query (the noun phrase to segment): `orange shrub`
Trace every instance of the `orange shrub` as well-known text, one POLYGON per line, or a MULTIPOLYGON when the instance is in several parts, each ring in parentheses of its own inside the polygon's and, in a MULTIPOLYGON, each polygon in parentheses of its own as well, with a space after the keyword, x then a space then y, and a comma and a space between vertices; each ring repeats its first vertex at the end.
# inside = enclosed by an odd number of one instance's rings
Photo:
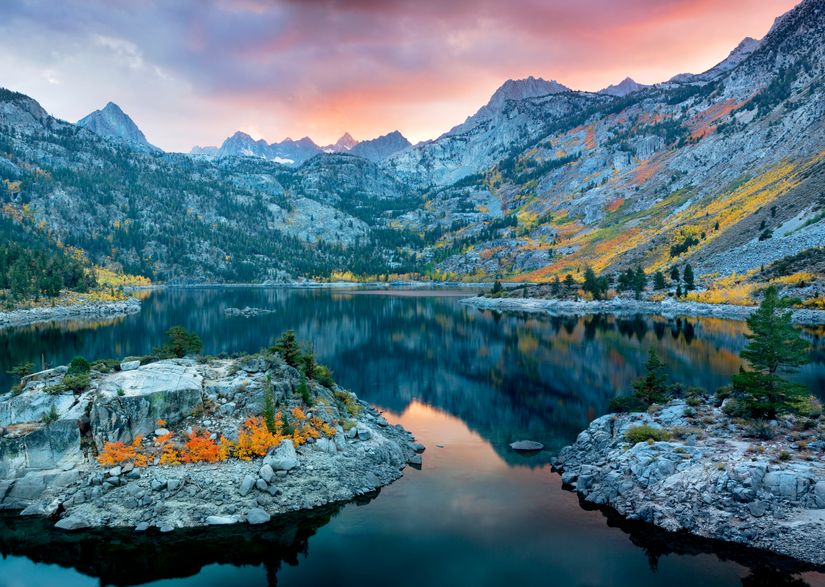
POLYGON ((129 462, 135 463, 135 466, 142 467, 148 465, 149 457, 145 453, 141 451, 142 439, 143 437, 139 435, 133 439, 132 443, 127 445, 123 442, 108 442, 104 444, 103 450, 98 457, 98 462, 104 466, 113 466, 129 462))
POLYGON ((202 432, 194 429, 190 434, 184 448, 181 452, 181 461, 185 463, 206 462, 213 463, 221 461, 221 447, 214 440, 210 438, 208 432, 202 432))
POLYGON ((271 447, 278 446, 285 436, 269 432, 263 419, 259 417, 257 418, 250 418, 245 421, 239 434, 237 443, 234 444, 235 454, 239 459, 246 460, 250 460, 254 456, 265 456, 271 447))

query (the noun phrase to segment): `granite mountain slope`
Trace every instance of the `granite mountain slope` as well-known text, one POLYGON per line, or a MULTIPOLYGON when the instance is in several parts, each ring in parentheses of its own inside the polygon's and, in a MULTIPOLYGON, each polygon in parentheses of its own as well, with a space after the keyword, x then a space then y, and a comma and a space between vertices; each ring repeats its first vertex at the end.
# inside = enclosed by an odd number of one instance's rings
POLYGON ((399 132, 353 145, 344 153, 326 153, 309 139, 269 144, 237 132, 219 149, 207 148, 192 156, 146 152, 50 117, 33 99, 9 92, 0 93, 0 179, 22 183, 2 195, 6 204, 57 240, 86 250, 96 263, 115 264, 162 279, 258 280, 306 276, 327 276, 338 270, 370 275, 415 271, 437 276, 513 276, 540 281, 591 265, 598 271, 614 271, 641 263, 650 272, 691 261, 700 276, 754 270, 770 262, 810 251, 825 240, 825 99, 823 85, 825 0, 806 0, 778 20, 764 40, 745 39, 725 60, 705 73, 679 76, 650 88, 619 84, 620 89, 595 93, 573 91, 555 82, 532 78, 506 82, 476 114, 436 139, 410 146, 399 132))

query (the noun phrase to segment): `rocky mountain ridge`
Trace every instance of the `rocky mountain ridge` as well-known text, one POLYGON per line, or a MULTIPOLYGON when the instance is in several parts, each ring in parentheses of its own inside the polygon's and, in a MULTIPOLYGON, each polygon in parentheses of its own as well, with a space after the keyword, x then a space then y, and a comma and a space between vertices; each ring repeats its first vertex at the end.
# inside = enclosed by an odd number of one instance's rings
POLYGON ((477 113, 438 138, 411 146, 396 133, 358 144, 345 153, 323 153, 309 138, 272 145, 239 132, 225 142, 227 157, 208 149, 210 156, 140 155, 125 163, 126 154, 50 117, 32 100, 6 92, 0 101, 0 171, 6 181, 23 183, 4 199, 23 216, 22 205, 59 240, 90 251, 97 262, 121 264, 161 279, 186 278, 255 280, 326 275, 339 270, 372 275, 413 271, 436 277, 489 278, 499 276, 542 281, 591 267, 609 273, 640 264, 650 273, 689 263, 701 268, 700 281, 706 284, 717 275, 758 271, 764 264, 811 252, 825 238, 823 77, 825 16, 822 0, 805 0, 778 21, 762 41, 746 39, 724 60, 706 73, 683 77, 621 95, 573 91, 555 82, 534 78, 507 81, 477 113), (271 248, 231 236, 251 219, 259 226, 307 252, 320 273, 309 273, 271 248), (171 219, 158 212, 174 201, 173 210, 191 210, 173 231, 171 219), (91 185, 96 163, 115 171, 98 185, 91 185), (190 241, 185 253, 171 254, 177 237, 190 241), (144 194, 127 196, 136 179, 144 194), (85 155, 68 158, 68 146, 85 155))

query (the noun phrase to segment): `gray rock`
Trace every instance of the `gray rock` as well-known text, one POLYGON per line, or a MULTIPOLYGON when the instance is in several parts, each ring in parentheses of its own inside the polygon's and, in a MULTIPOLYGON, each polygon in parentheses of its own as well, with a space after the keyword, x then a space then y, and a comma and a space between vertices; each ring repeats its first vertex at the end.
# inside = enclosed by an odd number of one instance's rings
POLYGON ((422 464, 423 460, 421 455, 417 453, 409 456, 407 460, 407 463, 411 465, 420 467, 422 464))
POLYGON ((135 436, 155 431, 157 420, 162 419, 171 424, 175 424, 195 411, 203 408, 201 393, 202 377, 193 366, 183 361, 161 361, 132 370, 109 375, 99 386, 97 399, 91 404, 90 423, 93 437, 100 451, 107 441, 131 442, 135 436))
POLYGON ((291 440, 282 440, 281 444, 268 455, 269 460, 268 464, 276 471, 289 471, 297 467, 299 463, 295 449, 291 440))
POLYGON ((254 525, 258 525, 267 523, 270 521, 271 517, 267 512, 262 509, 258 508, 252 508, 247 514, 247 520, 249 524, 254 525))
POLYGON ((514 450, 521 451, 538 451, 544 448, 543 444, 535 441, 529 440, 521 440, 510 443, 510 448, 514 450))
POLYGON ((70 531, 89 528, 91 525, 87 520, 76 516, 68 516, 58 521, 55 525, 56 528, 70 531))
POLYGON ((120 363, 120 367, 121 371, 130 371, 138 369, 140 366, 140 360, 133 360, 131 361, 124 361, 120 363))
POLYGON ((243 479, 241 483, 239 492, 242 497, 247 496, 252 490, 256 483, 256 479, 254 476, 247 474, 243 479))
POLYGON ((266 464, 261 467, 259 474, 260 478, 267 484, 271 482, 275 475, 275 471, 273 469, 270 464, 266 464))
POLYGON ((229 525, 238 523, 238 519, 234 516, 227 516, 211 515, 206 518, 206 525, 229 525))
POLYGON ((258 478, 256 482, 255 487, 260 491, 264 492, 268 490, 268 486, 267 482, 262 479, 258 478))

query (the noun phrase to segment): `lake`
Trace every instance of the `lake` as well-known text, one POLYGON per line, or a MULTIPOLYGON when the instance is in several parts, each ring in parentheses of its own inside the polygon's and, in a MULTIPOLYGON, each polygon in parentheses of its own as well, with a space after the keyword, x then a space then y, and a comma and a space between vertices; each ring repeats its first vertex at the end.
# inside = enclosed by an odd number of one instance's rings
MULTIPOLYGON (((825 585, 825 575, 809 572, 762 552, 661 532, 649 526, 627 523, 582 504, 574 493, 565 490, 547 462, 593 419, 607 412, 608 400, 629 387, 641 371, 649 348, 654 348, 667 365, 670 381, 712 390, 727 383, 740 364, 738 354, 746 343, 744 323, 711 319, 522 316, 479 311, 459 304, 459 291, 395 292, 245 288, 166 289, 146 294, 141 313, 115 320, 45 324, 0 332, 0 366, 3 371, 24 360, 47 365, 64 364, 75 355, 97 358, 143 355, 162 342, 164 330, 177 323, 202 335, 206 354, 254 351, 270 344, 282 331, 290 328, 314 348, 320 362, 330 365, 338 382, 385 412, 389 421, 401 423, 427 446, 421 471, 408 467, 400 480, 367 499, 282 518, 263 528, 236 527, 138 535, 131 531, 59 534, 46 521, 0 516, 0 586, 151 585, 163 586, 216 585, 503 585, 628 586, 825 585), (544 442, 546 450, 528 457, 509 450, 508 442, 526 438, 544 442), (226 307, 265 307, 275 312, 252 318, 225 315, 226 307)), ((821 332, 811 331, 813 362, 794 376, 819 395, 825 390, 825 346, 821 332)))

